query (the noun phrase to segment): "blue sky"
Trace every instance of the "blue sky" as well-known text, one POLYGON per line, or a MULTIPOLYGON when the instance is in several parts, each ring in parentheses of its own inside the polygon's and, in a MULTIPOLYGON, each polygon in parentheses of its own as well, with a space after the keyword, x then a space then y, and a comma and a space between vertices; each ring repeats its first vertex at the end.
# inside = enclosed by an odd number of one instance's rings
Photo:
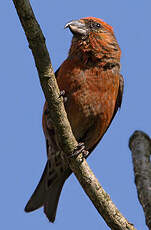
MULTIPOLYGON (((52 229, 56 230, 65 229, 80 229, 84 227, 88 229, 109 229, 106 225, 104 221, 99 215, 77 181, 73 174, 65 184, 59 204, 56 220, 54 224, 49 223, 44 214, 42 209, 30 214, 24 213, 24 207, 34 189, 38 182, 46 162, 46 152, 44 136, 42 131, 41 122, 41 117, 44 100, 33 58, 17 15, 12 1, 1 1, 0 15, 1 41, 0 45, 1 55, 1 73, 0 96, 1 100, 0 139, 0 150, 1 154, 0 169, 1 192, 0 199, 0 208, 1 216, 0 227, 3 229, 34 229, 52 229)), ((88 160, 90 166, 104 188, 110 195, 113 201, 128 220, 133 223, 138 230, 146 230, 144 216, 142 209, 138 201, 134 181, 133 168, 131 156, 128 146, 128 140, 130 136, 136 129, 140 129, 150 134, 151 132, 150 120, 151 114, 151 108, 150 104, 151 92, 150 88, 151 82, 151 62, 150 58, 151 48, 151 32, 150 28, 151 18, 150 10, 151 6, 150 0, 139 1, 132 1, 110 0, 102 1, 98 0, 88 1, 84 0, 68 1, 32 0, 31 2, 36 16, 46 38, 47 46, 49 50, 54 70, 56 70, 66 57, 69 49, 72 35, 69 31, 63 29, 65 24, 72 19, 78 19, 87 16, 93 16, 101 18, 114 27, 115 34, 122 50, 121 71, 125 80, 125 86, 122 107, 116 116, 111 126, 98 146, 88 160)))

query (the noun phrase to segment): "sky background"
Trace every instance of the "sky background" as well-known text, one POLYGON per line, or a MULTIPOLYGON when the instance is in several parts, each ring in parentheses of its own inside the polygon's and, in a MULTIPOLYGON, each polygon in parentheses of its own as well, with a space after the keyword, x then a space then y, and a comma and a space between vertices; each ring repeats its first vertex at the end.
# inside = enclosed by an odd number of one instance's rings
MULTIPOLYGON (((0 46, 1 72, 0 97, 1 98, 0 119, 0 150, 1 154, 0 165, 0 211, 1 215, 0 228, 5 230, 10 229, 32 229, 43 230, 51 229, 55 230, 66 229, 78 230, 84 227, 88 230, 91 229, 99 229, 104 230, 109 229, 92 204, 82 189, 74 175, 71 176, 65 184, 61 196, 58 208, 56 220, 54 224, 49 223, 44 214, 42 209, 29 214, 24 212, 24 207, 36 186, 39 180, 46 162, 46 154, 45 141, 41 124, 41 118, 44 101, 44 97, 40 85, 32 55, 12 1, 1 1, 0 14, 1 41, 0 46)), ((64 30, 64 26, 68 21, 88 16, 94 16, 102 19, 114 27, 115 34, 122 50, 121 67, 121 72, 124 76, 125 82, 124 94, 122 106, 104 137, 88 160, 90 166, 104 188, 110 195, 113 201, 122 213, 129 221, 133 223, 138 230, 146 230, 145 221, 143 211, 138 201, 134 178, 131 153, 128 147, 128 139, 135 130, 142 130, 151 135, 151 129, 150 121, 151 113, 151 108, 150 104, 151 96, 151 60, 150 56, 151 52, 151 0, 140 1, 102 0, 84 0, 68 1, 32 0, 31 3, 36 16, 45 36, 48 49, 49 50, 54 70, 56 70, 67 56, 72 36, 69 30, 64 30)))

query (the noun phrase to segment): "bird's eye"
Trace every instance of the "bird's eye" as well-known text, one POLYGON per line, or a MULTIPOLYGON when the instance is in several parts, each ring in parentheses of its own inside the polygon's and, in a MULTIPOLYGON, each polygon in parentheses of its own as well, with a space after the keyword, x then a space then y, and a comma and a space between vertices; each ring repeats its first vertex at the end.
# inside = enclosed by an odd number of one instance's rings
POLYGON ((88 23, 89 28, 92 30, 96 30, 103 27, 102 26, 100 23, 99 23, 92 20, 91 19, 88 23))
POLYGON ((96 22, 96 27, 99 28, 101 28, 101 24, 97 23, 96 22))

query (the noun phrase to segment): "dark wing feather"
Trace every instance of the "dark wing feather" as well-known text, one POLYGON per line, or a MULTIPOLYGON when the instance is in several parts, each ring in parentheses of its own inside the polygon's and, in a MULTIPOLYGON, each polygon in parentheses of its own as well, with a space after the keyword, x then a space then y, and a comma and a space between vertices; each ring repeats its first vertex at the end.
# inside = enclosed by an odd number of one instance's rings
POLYGON ((120 109, 122 102, 123 93, 124 85, 124 79, 122 75, 120 73, 119 80, 119 87, 117 99, 116 104, 116 105, 117 108, 115 108, 117 111, 119 107, 120 109))

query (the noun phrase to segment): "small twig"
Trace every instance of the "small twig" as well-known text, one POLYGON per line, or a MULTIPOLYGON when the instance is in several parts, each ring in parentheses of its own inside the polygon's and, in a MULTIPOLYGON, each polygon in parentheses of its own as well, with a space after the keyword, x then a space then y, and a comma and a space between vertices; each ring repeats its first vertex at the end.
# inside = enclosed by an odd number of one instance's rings
POLYGON ((147 226, 151 229, 151 164, 150 160, 151 150, 151 142, 150 137, 143 132, 141 131, 135 131, 133 135, 131 137, 129 141, 129 146, 132 152, 132 156, 134 169, 135 178, 135 182, 137 189, 138 197, 141 204, 144 210, 146 221, 147 226))
MULTIPOLYGON (((56 81, 54 73, 51 64, 50 58, 45 44, 45 40, 39 25, 36 20, 30 4, 28 0, 13 0, 15 6, 22 25, 24 30, 35 60, 36 66, 38 71, 41 84, 43 90, 47 101, 50 114, 52 120, 57 130, 58 135, 59 139, 59 143, 63 151, 68 155, 72 153, 77 145, 78 144, 74 137, 69 123, 67 117, 62 100, 59 96, 60 94, 56 81)), ((103 189, 89 167, 85 159, 84 160, 81 153, 79 156, 74 159, 72 158, 70 161, 70 168, 75 174, 85 191, 91 200, 110 228, 114 230, 135 230, 132 224, 129 223, 122 215, 116 207, 111 200, 109 196, 103 189)))

